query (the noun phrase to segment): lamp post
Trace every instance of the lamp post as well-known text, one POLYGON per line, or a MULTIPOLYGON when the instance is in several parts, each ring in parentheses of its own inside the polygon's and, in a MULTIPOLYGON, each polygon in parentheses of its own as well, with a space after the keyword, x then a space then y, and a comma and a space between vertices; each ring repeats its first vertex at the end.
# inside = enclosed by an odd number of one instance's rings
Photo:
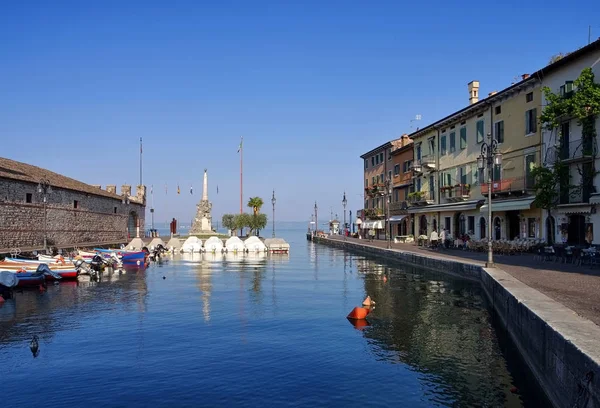
POLYGON ((387 248, 391 250, 391 231, 390 212, 390 208, 392 192, 392 187, 391 183, 389 179, 388 178, 385 182, 386 193, 387 197, 387 248))
POLYGON ((485 267, 494 267, 492 243, 492 185, 494 165, 499 166, 502 162, 502 155, 499 151, 498 146, 498 142, 494 139, 493 141, 491 133, 488 133, 488 142, 482 143, 481 149, 481 153, 477 160, 479 170, 482 171, 487 168, 488 200, 488 260, 485 267))
POLYGON ((52 189, 49 181, 44 178, 39 182, 37 187, 38 193, 42 195, 44 212, 44 230, 43 247, 45 252, 47 252, 47 199, 48 195, 52 193, 52 189))
POLYGON ((273 212, 272 231, 272 236, 274 239, 275 235, 275 209, 276 199, 274 193, 274 189, 273 191, 272 198, 271 200, 273 208, 273 212))
POLYGON ((318 212, 317 202, 315 201, 314 209, 315 223, 315 234, 317 234, 318 230, 318 212))
POLYGON ((344 222, 343 226, 344 230, 344 240, 346 240, 346 228, 347 230, 346 223, 346 209, 347 201, 345 192, 344 190, 343 196, 342 203, 344 211, 343 222, 344 222))

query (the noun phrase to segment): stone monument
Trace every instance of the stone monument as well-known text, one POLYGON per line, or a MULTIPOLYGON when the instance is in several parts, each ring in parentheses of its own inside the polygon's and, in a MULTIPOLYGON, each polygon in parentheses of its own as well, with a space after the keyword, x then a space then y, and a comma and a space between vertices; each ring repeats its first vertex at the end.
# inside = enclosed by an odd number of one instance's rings
POLYGON ((208 180, 207 171, 205 168, 204 172, 203 187, 202 199, 197 205, 197 212, 193 222, 192 227, 189 233, 191 235, 205 234, 209 234, 213 233, 212 228, 212 218, 211 214, 212 204, 208 200, 208 180))

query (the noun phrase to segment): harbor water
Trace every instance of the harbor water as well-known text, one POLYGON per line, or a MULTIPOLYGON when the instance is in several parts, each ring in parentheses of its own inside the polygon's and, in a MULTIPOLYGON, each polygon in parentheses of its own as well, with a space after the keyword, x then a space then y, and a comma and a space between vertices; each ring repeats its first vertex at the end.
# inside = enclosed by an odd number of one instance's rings
POLYGON ((478 284, 442 274, 401 266, 305 241, 305 224, 277 232, 291 244, 290 255, 176 255, 146 269, 135 269, 119 274, 104 274, 102 282, 79 281, 50 285, 44 294, 36 290, 17 293, 0 308, 0 387, 4 407, 145 407, 326 406, 330 407, 401 406, 409 407, 454 406, 502 407, 548 406, 505 333, 495 321, 478 284), (347 321, 346 315, 368 295, 377 303, 366 324, 347 321), (28 347, 33 335, 39 336, 40 352, 35 358, 28 347))

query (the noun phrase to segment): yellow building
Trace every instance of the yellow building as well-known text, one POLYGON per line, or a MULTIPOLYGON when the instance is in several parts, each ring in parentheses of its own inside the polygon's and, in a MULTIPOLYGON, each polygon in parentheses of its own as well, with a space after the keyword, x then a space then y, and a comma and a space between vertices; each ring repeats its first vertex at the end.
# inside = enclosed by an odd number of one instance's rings
POLYGON ((444 229, 448 235, 455 238, 467 235, 472 239, 487 238, 487 208, 485 204, 488 189, 486 171, 480 171, 477 165, 477 159, 481 154, 482 144, 489 143, 488 134, 497 139, 504 158, 502 165, 496 166, 493 173, 492 202, 494 228, 493 239, 512 239, 516 237, 539 237, 540 210, 532 209, 533 198, 533 181, 528 173, 534 164, 540 162, 539 156, 541 135, 537 120, 539 114, 540 86, 537 79, 524 75, 521 81, 500 92, 491 92, 486 99, 479 100, 479 81, 468 83, 469 99, 468 106, 410 135, 414 142, 414 193, 410 195, 408 213, 414 214, 416 235, 430 235, 432 231, 444 229))

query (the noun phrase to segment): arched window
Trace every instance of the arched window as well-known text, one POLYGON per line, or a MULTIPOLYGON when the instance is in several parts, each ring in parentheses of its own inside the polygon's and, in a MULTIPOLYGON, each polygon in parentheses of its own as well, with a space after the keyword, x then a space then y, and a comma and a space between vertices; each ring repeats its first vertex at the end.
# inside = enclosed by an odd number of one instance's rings
POLYGON ((427 232, 427 217, 424 215, 423 214, 420 218, 419 227, 419 235, 428 235, 427 232))

